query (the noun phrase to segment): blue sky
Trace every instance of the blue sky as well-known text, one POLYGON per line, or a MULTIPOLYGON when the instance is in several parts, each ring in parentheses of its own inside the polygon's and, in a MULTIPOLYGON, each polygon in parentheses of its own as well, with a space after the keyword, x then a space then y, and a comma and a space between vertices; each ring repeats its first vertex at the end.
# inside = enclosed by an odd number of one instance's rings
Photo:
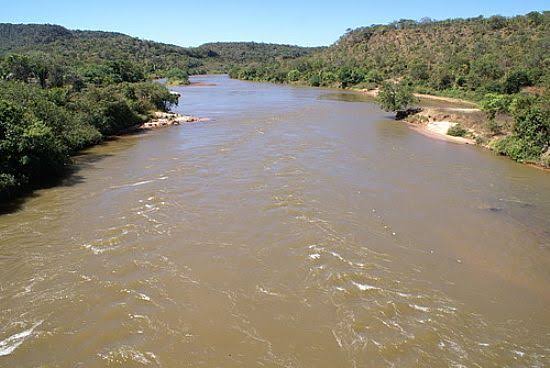
POLYGON ((305 46, 330 45, 347 29, 377 23, 386 23, 400 18, 419 19, 426 16, 437 19, 499 14, 509 16, 536 10, 549 10, 549 0, 427 0, 423 1, 413 0, 303 0, 245 0, 225 1, 205 0, 183 1, 101 0, 86 1, 74 0, 0 0, 0 22, 21 23, 44 23, 59 24, 71 29, 83 29, 117 31, 142 38, 185 46, 195 46, 212 41, 252 41, 296 44, 305 46))

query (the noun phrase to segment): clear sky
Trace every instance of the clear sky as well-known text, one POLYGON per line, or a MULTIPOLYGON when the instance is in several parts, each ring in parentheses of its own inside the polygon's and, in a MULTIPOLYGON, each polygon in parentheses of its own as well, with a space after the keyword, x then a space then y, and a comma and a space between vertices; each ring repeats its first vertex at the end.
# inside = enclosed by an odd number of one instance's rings
POLYGON ((498 14, 508 16, 534 11, 550 10, 550 0, 333 0, 226 0, 183 0, 179 1, 123 0, 0 0, 0 22, 21 23, 42 23, 59 24, 71 29, 116 31, 142 38, 185 46, 194 46, 213 41, 251 41, 295 44, 307 46, 328 45, 332 43, 349 28, 379 23, 387 23, 400 18, 419 19, 426 16, 437 19, 446 19, 452 17, 468 17, 498 14))

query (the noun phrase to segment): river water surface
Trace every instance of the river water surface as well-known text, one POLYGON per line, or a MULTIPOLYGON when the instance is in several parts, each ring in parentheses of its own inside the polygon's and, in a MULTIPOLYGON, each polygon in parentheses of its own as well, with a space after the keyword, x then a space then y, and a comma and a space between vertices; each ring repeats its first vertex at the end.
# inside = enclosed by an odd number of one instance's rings
POLYGON ((39 191, 16 210, 0 216, 0 367, 529 367, 550 366, 550 174, 512 162, 479 148, 432 140, 396 122, 371 103, 350 102, 331 91, 235 81, 223 76, 207 76, 194 79, 216 85, 182 87, 178 111, 211 118, 211 122, 174 127, 121 138, 93 149, 78 159, 78 170, 60 186, 39 191))

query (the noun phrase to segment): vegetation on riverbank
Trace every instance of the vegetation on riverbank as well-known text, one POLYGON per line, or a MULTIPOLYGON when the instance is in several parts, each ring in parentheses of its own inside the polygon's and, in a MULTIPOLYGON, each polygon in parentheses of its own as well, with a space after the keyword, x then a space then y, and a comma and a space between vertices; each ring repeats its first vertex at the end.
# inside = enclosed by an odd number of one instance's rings
MULTIPOLYGON (((498 16, 440 21, 425 19, 420 21, 402 20, 386 25, 376 25, 350 30, 329 48, 306 48, 297 46, 242 42, 205 44, 197 48, 187 48, 143 40, 114 32, 74 31, 55 25, 30 25, 0 24, 0 198, 11 196, 28 185, 59 174, 67 165, 70 155, 85 147, 98 143, 108 135, 116 134, 146 121, 153 110, 166 111, 178 98, 161 85, 150 81, 156 78, 165 78, 169 85, 184 85, 189 83, 188 75, 229 71, 230 77, 248 80, 360 89, 381 88, 380 102, 387 110, 411 112, 412 92, 469 99, 478 103, 486 114, 482 124, 463 125, 470 132, 474 132, 478 142, 516 160, 550 166, 550 118, 549 105, 550 67, 547 54, 550 12, 533 12, 526 15, 508 18, 498 16)), ((415 116, 420 121, 425 118, 421 113, 415 116)), ((451 134, 466 134, 461 130, 451 134)))
POLYGON ((69 156, 81 149, 101 142, 106 136, 116 134, 147 120, 151 111, 166 110, 173 104, 177 103, 177 98, 162 85, 148 81, 142 66, 124 59, 74 60, 55 53, 30 52, 18 54, 8 54, 0 58, 0 198, 11 197, 29 185, 60 175, 70 161, 69 156))
MULTIPOLYGON (((393 85, 419 93, 464 99, 479 103, 487 114, 482 120, 476 137, 478 142, 514 159, 548 166, 549 132, 549 107, 550 66, 548 62, 548 36, 550 32, 550 12, 532 12, 526 15, 509 18, 500 16, 435 21, 426 18, 419 21, 402 20, 386 25, 376 25, 349 30, 333 45, 310 55, 288 60, 273 60, 263 63, 255 63, 233 68, 230 72, 231 77, 246 80, 372 90, 385 86, 384 97, 378 100, 386 110, 403 112, 404 106, 390 106, 402 99, 398 90, 391 91, 393 85)), ((400 118, 409 115, 397 113, 400 118)))
POLYGON ((118 33, 95 31, 73 31, 57 25, 23 24, 0 24, 0 200, 12 196, 34 183, 59 176, 70 161, 70 155, 81 149, 100 142, 107 136, 123 132, 148 120, 154 111, 166 111, 179 99, 163 86, 151 80, 164 77, 168 85, 189 85, 189 75, 203 73, 207 71, 222 72, 231 66, 244 63, 264 61, 272 57, 292 58, 306 55, 316 49, 294 46, 251 43, 224 43, 204 45, 198 48, 186 48, 143 40, 118 33))

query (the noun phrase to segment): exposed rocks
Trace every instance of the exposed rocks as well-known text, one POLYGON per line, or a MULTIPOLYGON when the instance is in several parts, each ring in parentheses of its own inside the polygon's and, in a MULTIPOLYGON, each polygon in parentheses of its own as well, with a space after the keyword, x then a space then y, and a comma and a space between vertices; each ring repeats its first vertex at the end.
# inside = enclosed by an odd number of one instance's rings
POLYGON ((207 121, 208 119, 184 115, 168 112, 155 112, 153 115, 153 119, 145 123, 140 126, 141 129, 151 129, 164 127, 178 125, 188 123, 207 121))
POLYGON ((422 108, 411 108, 404 110, 400 110, 396 112, 396 116, 395 119, 398 120, 402 120, 408 117, 408 116, 420 113, 422 110, 422 108))

